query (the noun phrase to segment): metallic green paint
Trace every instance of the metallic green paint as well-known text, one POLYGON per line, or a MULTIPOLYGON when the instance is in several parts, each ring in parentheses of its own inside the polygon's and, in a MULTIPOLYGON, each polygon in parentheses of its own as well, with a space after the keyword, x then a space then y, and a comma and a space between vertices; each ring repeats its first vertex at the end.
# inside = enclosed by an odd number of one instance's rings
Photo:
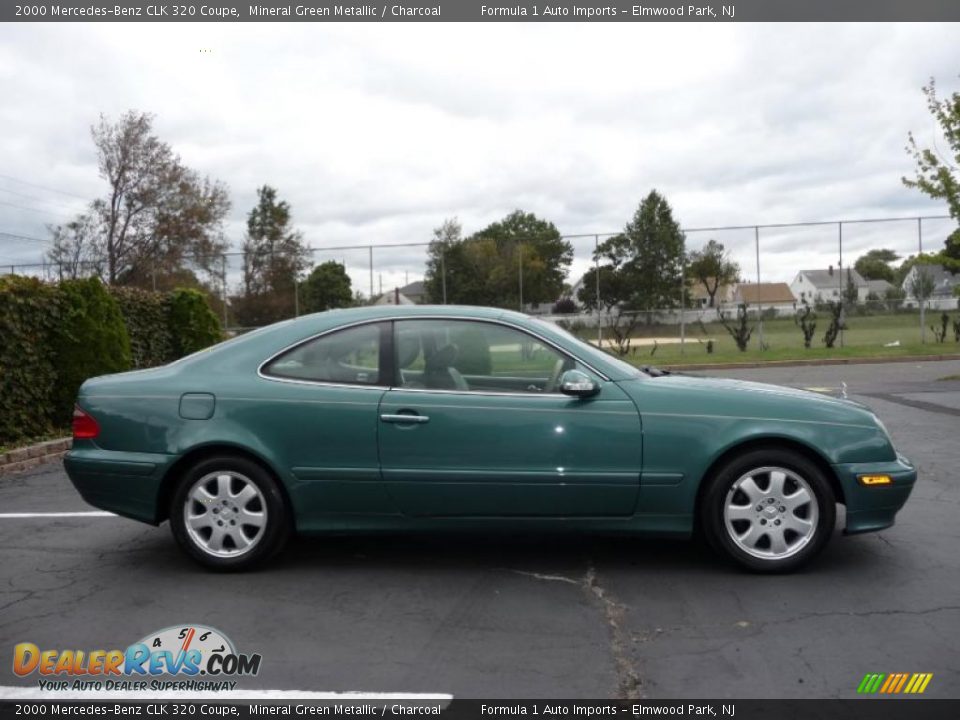
POLYGON ((699 488, 715 464, 747 443, 782 442, 803 449, 833 475, 847 509, 847 532, 862 532, 890 526, 916 481, 916 469, 895 451, 886 432, 869 409, 846 400, 770 385, 678 375, 648 376, 545 323, 508 311, 473 307, 389 306, 332 311, 287 321, 253 332, 161 368, 94 378, 83 384, 77 403, 99 421, 101 432, 95 440, 78 440, 64 460, 68 475, 90 504, 153 524, 166 519, 165 490, 179 479, 171 469, 180 458, 204 448, 243 450, 269 468, 283 484, 300 532, 502 528, 569 529, 684 535, 692 530, 699 488), (587 366, 601 393, 585 400, 558 394, 425 391, 291 381, 262 376, 258 371, 265 362, 290 346, 342 326, 393 319, 432 317, 504 323, 538 336, 587 366), (895 479, 892 486, 867 488, 856 483, 857 473, 886 472, 895 479), (383 423, 380 414, 428 414, 429 424, 383 423))

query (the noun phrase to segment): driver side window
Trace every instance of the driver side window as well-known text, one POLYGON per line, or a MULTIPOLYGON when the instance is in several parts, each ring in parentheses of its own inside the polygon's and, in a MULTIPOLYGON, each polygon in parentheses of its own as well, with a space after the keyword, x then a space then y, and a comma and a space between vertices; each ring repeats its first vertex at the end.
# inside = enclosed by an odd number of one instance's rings
POLYGON ((534 337, 519 330, 495 323, 452 320, 403 320, 396 322, 395 346, 398 386, 406 388, 487 392, 535 393, 556 392, 560 374, 569 369, 583 369, 575 361, 534 337))

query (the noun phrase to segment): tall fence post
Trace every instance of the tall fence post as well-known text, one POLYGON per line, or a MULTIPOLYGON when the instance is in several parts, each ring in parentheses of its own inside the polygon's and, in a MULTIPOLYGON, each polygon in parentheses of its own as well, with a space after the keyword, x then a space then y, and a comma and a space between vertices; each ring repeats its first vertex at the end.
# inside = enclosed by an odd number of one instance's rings
POLYGON ((298 271, 294 270, 293 278, 294 294, 294 317, 299 317, 299 284, 297 276, 297 272, 298 271))
POLYGON ((225 331, 228 326, 228 312, 227 305, 228 299, 226 265, 226 254, 221 254, 221 276, 222 294, 223 316, 223 327, 225 331))
MULTIPOLYGON (((920 312, 921 343, 925 345, 925 299, 917 296, 920 312)), ((922 218, 918 217, 918 255, 923 255, 922 234, 922 218)), ((915 287, 920 287, 920 284, 915 282, 915 287)), ((918 277, 920 271, 917 271, 918 277)))
POLYGON ((681 269, 680 282, 681 286, 680 323, 680 350, 681 356, 685 355, 685 305, 686 301, 685 288, 686 260, 685 242, 684 240, 684 247, 681 259, 681 269))
POLYGON ((373 245, 370 245, 368 249, 369 257, 369 283, 370 303, 373 304, 374 296, 374 276, 373 245))
POLYGON ((518 253, 518 264, 519 286, 519 310, 523 312, 523 269, 522 254, 523 246, 522 241, 518 241, 517 249, 518 253))
POLYGON ((759 226, 755 226, 755 241, 756 263, 757 291, 757 299, 759 323, 758 322, 759 332, 759 343, 762 351, 765 345, 764 340, 763 311, 761 297, 761 289, 760 285, 761 279, 759 237, 759 226))
POLYGON ((441 245, 440 253, 442 285, 442 296, 443 304, 447 305, 447 285, 446 280, 445 257, 445 251, 443 246, 441 245))
POLYGON ((843 253, 842 249, 843 231, 843 223, 838 221, 838 244, 839 256, 838 260, 839 292, 839 301, 841 304, 841 311, 839 332, 840 348, 844 348, 844 328, 846 317, 845 302, 843 282, 843 253))
POLYGON ((594 257, 595 263, 596 297, 597 327, 597 337, 598 347, 602 349, 602 323, 601 300, 600 271, 598 245, 599 247, 599 235, 595 235, 595 248, 594 257))

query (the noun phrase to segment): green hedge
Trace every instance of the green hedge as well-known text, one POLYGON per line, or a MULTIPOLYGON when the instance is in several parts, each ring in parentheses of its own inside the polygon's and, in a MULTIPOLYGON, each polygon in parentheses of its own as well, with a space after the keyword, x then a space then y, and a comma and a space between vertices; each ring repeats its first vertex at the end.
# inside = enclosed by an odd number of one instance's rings
POLYGON ((222 340, 223 333, 220 321, 211 309, 204 294, 196 289, 179 288, 172 291, 167 298, 168 308, 168 325, 172 341, 174 357, 181 357, 205 348, 222 340))
POLYGON ((164 294, 128 287, 110 287, 110 293, 117 302, 129 335, 132 366, 137 369, 153 367, 165 364, 176 357, 171 334, 168 299, 164 294))
POLYGON ((58 322, 60 309, 59 296, 54 286, 47 285, 34 278, 3 275, 0 279, 0 444, 12 440, 43 435, 53 430, 51 399, 57 380, 54 358, 49 349, 50 338, 58 322))
POLYGON ((0 276, 0 444, 40 436, 68 426, 78 388, 88 377, 163 364, 222 340, 221 325, 200 291, 179 289, 163 294, 127 288, 107 288, 98 279, 68 280, 54 286, 29 277, 0 276))
POLYGON ((69 424, 78 389, 86 378, 123 371, 131 369, 130 339, 118 304, 98 278, 63 281, 59 286, 62 310, 52 338, 51 347, 56 364, 58 379, 52 398, 53 419, 59 425, 69 424))

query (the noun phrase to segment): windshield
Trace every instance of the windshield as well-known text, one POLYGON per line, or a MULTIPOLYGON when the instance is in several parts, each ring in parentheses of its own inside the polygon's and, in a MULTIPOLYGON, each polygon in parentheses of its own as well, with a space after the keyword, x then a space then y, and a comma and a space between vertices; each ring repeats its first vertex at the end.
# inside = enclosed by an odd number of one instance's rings
POLYGON ((578 350, 585 360, 592 358, 598 359, 602 362, 613 365, 626 374, 633 376, 642 375, 643 371, 639 368, 611 354, 604 351, 592 344, 584 341, 559 325, 536 318, 531 319, 541 326, 562 334, 570 341, 576 344, 578 350))

